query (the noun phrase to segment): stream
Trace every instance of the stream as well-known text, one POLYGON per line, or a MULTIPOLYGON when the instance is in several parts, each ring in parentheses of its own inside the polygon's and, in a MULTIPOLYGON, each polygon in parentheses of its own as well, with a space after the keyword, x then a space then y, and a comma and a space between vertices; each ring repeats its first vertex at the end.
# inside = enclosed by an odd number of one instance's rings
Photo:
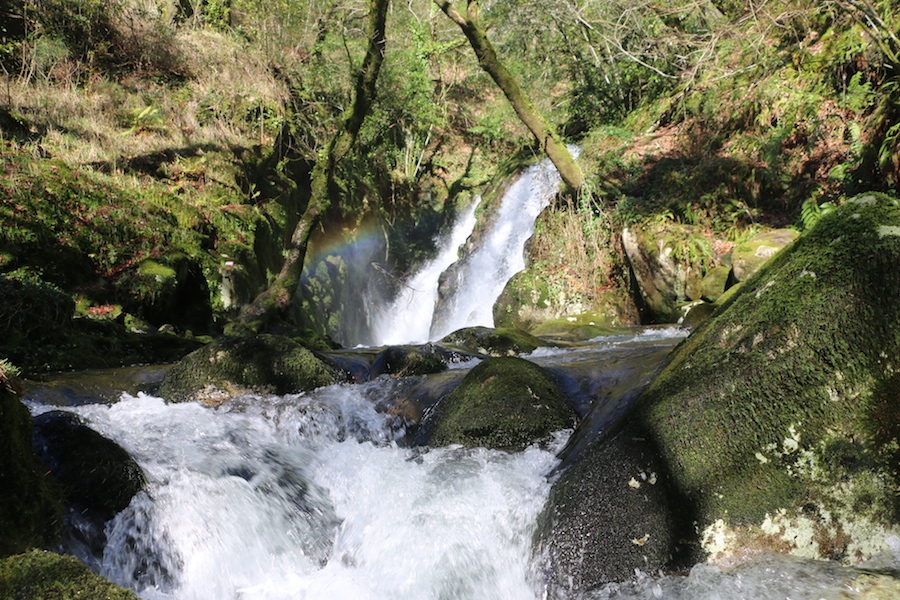
MULTIPOLYGON (((303 394, 239 397, 215 409, 194 403, 170 404, 147 393, 123 393, 117 402, 82 403, 85 395, 73 395, 79 405, 66 408, 82 416, 93 428, 122 445, 145 470, 150 484, 106 526, 107 545, 101 558, 76 545, 67 548, 101 574, 151 600, 400 600, 536 600, 546 598, 539 564, 532 555, 531 539, 552 482, 549 478, 572 431, 560 431, 551 443, 514 453, 483 449, 410 447, 404 443, 405 428, 397 419, 376 409, 402 382, 384 375, 369 383, 332 385, 303 394)), ((853 598, 855 571, 839 565, 766 555, 731 570, 701 563, 686 574, 637 573, 634 581, 613 585, 566 600, 745 600, 853 598)), ((569 350, 539 351, 529 358, 547 367, 583 373, 580 366, 671 349, 685 334, 675 327, 634 332, 634 336, 599 338, 588 346, 569 350)), ((59 407, 41 402, 39 391, 27 402, 34 414, 59 407)), ((461 374, 473 364, 455 365, 461 374)), ((66 394, 52 397, 57 405, 66 394)), ((101 385, 113 374, 104 372, 101 385)))

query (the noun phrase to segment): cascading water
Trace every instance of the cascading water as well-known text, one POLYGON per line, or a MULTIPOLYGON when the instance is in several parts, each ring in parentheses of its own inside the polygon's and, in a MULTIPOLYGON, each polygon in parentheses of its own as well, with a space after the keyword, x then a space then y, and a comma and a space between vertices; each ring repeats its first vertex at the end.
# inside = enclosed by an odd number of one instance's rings
POLYGON ((516 455, 482 449, 402 449, 395 442, 397 423, 374 410, 372 400, 391 391, 394 380, 386 379, 359 386, 330 386, 305 395, 243 399, 214 410, 197 404, 168 405, 152 396, 127 397, 112 406, 92 405, 76 409, 97 430, 121 443, 138 461, 148 475, 149 487, 107 526, 108 543, 99 572, 115 581, 133 588, 144 598, 158 600, 301 599, 526 599, 534 596, 528 577, 531 534, 550 485, 544 475, 557 462, 551 451, 532 448, 516 455))
POLYGON ((459 250, 474 229, 476 222, 475 211, 481 199, 477 198, 463 213, 457 220, 449 236, 442 241, 438 255, 426 264, 405 284, 400 293, 388 306, 376 311, 372 316, 372 335, 379 345, 397 344, 428 341, 431 322, 437 297, 439 276, 457 260, 459 250))
POLYGON ((478 325, 493 326, 492 307, 510 277, 525 268, 523 252, 525 244, 532 235, 535 220, 543 208, 547 206, 558 188, 561 179, 556 169, 547 158, 524 170, 502 197, 495 215, 485 216, 493 221, 471 253, 463 258, 452 272, 447 270, 459 259, 460 250, 476 227, 475 209, 478 203, 469 207, 457 221, 451 234, 441 243, 438 256, 426 264, 407 282, 399 295, 386 308, 375 310, 371 317, 372 338, 377 345, 423 342, 438 339, 459 328, 478 325), (438 293, 439 281, 447 292, 439 302, 438 293))
MULTIPOLYGON (((561 177, 549 159, 544 159, 526 169, 505 193, 491 227, 471 254, 464 259, 448 280, 441 281, 441 287, 448 290, 431 322, 430 338, 438 339, 462 327, 475 326, 493 326, 493 305, 512 276, 525 268, 524 246, 533 233, 534 223, 541 210, 547 206, 558 188, 561 177)), ((573 147, 572 151, 577 155, 577 149, 573 147)))

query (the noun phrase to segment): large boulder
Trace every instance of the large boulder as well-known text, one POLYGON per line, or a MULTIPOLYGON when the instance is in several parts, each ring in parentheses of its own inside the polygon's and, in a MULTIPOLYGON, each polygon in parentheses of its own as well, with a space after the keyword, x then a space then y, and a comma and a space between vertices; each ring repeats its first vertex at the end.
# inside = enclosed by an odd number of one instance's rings
POLYGON ((513 357, 488 358, 471 370, 459 385, 424 418, 420 429, 429 432, 428 443, 434 446, 457 444, 473 447, 477 446, 515 450, 520 450, 533 443, 546 440, 555 432, 573 426, 575 414, 566 402, 566 398, 553 378, 541 367, 524 359, 513 357))
POLYGON ((554 486, 545 513, 539 539, 553 586, 586 589, 632 577, 635 569, 673 568, 701 557, 716 559, 770 550, 855 564, 886 550, 885 538, 900 533, 900 295, 900 204, 887 196, 872 194, 855 198, 821 220, 787 250, 779 254, 727 299, 720 310, 674 351, 670 361, 619 426, 604 431, 554 486), (634 489, 645 490, 656 521, 638 532, 628 516, 600 509, 634 503, 634 489), (646 534, 650 552, 629 552, 626 560, 619 559, 622 548, 646 534), (654 473, 654 487, 641 483, 640 474, 654 473))
POLYGON ((32 448, 32 421, 28 410, 20 401, 21 387, 14 370, 6 361, 0 360, 0 491, 0 557, 21 552, 32 546, 44 546, 55 540, 59 533, 62 507, 60 495, 57 490, 48 485, 48 479, 43 476, 46 469, 39 464, 32 448))
POLYGON ((50 411, 34 418, 33 447, 42 464, 46 467, 46 474, 63 491, 65 506, 61 546, 70 551, 77 549, 89 552, 99 560, 106 544, 105 523, 128 506, 132 499, 145 485, 146 479, 142 470, 132 457, 118 444, 90 428, 75 414, 63 411, 50 411))
POLYGON ((76 506, 80 512, 89 511, 95 512, 104 522, 128 506, 132 499, 145 485, 146 479, 142 469, 122 447, 89 427, 75 414, 63 411, 50 411, 34 418, 33 446, 38 457, 47 468, 48 474, 62 487, 67 504, 76 506))
POLYGON ((160 388, 160 395, 171 402, 200 401, 207 404, 217 405, 235 396, 248 393, 267 394, 283 394, 301 392, 334 383, 335 375, 332 369, 306 348, 286 337, 262 334, 207 345, 188 355, 166 372, 160 388))
POLYGON ((639 291, 646 316, 650 321, 660 323, 675 323, 680 316, 678 306, 690 300, 699 298, 699 282, 702 277, 701 263, 712 251, 709 241, 689 227, 665 222, 645 225, 641 227, 625 228, 622 233, 622 243, 639 291))
POLYGON ((556 273, 549 273, 544 269, 529 267, 511 277, 493 306, 492 315, 496 327, 517 328, 529 331, 542 323, 564 318, 570 315, 590 313, 593 321, 599 325, 610 327, 624 327, 639 323, 639 315, 633 300, 627 292, 615 286, 589 293, 570 285, 568 281, 559 281, 556 273))

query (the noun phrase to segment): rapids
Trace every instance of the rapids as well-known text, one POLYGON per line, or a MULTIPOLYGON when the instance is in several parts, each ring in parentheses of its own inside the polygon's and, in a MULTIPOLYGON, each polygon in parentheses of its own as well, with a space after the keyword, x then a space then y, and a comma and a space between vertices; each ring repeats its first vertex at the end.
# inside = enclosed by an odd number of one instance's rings
MULTIPOLYGON (((172 404, 143 393, 123 393, 119 402, 84 403, 86 384, 73 397, 79 405, 64 407, 84 417, 92 428, 115 440, 133 455, 148 475, 149 486, 106 526, 107 542, 103 556, 93 556, 82 547, 66 547, 101 574, 151 600, 370 600, 542 600, 547 597, 539 560, 532 556, 531 540, 562 449, 571 432, 562 430, 550 445, 513 453, 482 449, 407 447, 404 424, 375 408, 396 393, 399 380, 384 376, 363 385, 332 385, 299 395, 238 397, 216 409, 192 403, 172 404)), ((687 574, 635 574, 635 579, 581 595, 552 596, 561 600, 744 600, 856 598, 858 571, 832 564, 779 557, 764 557, 730 570, 700 563, 687 574)), ((598 338, 590 346, 568 350, 540 350, 529 358, 550 369, 577 369, 625 354, 671 348, 685 333, 672 327, 637 331, 633 334, 598 338)), ((34 414, 59 407, 60 395, 44 394, 51 404, 42 403, 38 392, 27 402, 34 414)), ((882 566, 896 569, 900 564, 895 556, 882 566)))

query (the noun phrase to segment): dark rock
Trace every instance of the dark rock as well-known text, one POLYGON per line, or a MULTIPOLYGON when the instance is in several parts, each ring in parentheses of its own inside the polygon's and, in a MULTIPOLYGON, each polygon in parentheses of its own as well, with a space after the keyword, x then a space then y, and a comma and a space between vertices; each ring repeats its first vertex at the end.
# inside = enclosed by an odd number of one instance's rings
POLYGON ((86 426, 77 415, 62 411, 50 411, 34 418, 33 446, 38 457, 64 492, 67 504, 95 512, 106 521, 125 508, 146 483, 144 473, 134 460, 121 446, 86 426))
POLYGON ((38 462, 31 444, 32 422, 28 409, 20 401, 21 385, 9 369, 8 363, 0 360, 0 491, 0 557, 20 552, 32 546, 44 546, 54 541, 59 534, 62 509, 61 495, 57 489, 48 485, 48 479, 44 477, 45 469, 38 462))
POLYGON ((447 363, 434 349, 433 345, 428 344, 417 348, 393 346, 385 349, 375 358, 371 368, 371 378, 377 377, 382 374, 387 374, 395 376, 407 376, 427 374, 440 372, 447 369, 447 363))
POLYGON ((161 396, 171 402, 199 401, 217 406, 231 397, 247 393, 268 394, 295 393, 334 383, 335 377, 333 370, 309 350, 288 338, 267 334, 261 334, 208 345, 191 353, 165 373, 160 390, 161 396))
POLYGON ((573 426, 575 417, 557 383, 543 368, 529 361, 513 357, 487 359, 472 369, 458 386, 431 411, 426 415, 422 426, 429 432, 428 443, 435 446, 455 444, 519 450, 533 443, 548 439, 552 433, 573 426))

